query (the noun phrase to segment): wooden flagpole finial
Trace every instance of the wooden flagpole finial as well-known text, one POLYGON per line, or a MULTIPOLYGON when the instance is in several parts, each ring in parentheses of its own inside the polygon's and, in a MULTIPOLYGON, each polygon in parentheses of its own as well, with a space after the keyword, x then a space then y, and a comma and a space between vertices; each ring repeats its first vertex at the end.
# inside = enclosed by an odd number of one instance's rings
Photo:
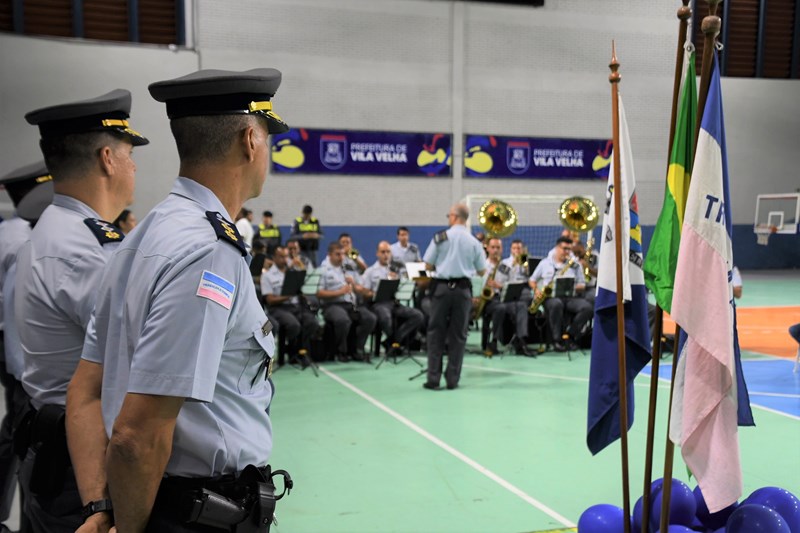
POLYGON ((678 9, 677 13, 677 17, 682 21, 688 20, 692 15, 692 10, 689 4, 689 0, 682 0, 682 6, 678 9))
POLYGON ((701 29, 707 39, 710 35, 713 40, 720 32, 721 28, 721 21, 720 17, 716 15, 718 5, 722 0, 708 0, 709 8, 709 15, 703 18, 701 25, 701 29))
POLYGON ((614 83, 619 83, 621 80, 621 76, 618 72, 620 65, 616 56, 615 43, 612 39, 612 56, 611 61, 609 64, 609 68, 612 72, 609 76, 609 82, 613 84, 614 83))

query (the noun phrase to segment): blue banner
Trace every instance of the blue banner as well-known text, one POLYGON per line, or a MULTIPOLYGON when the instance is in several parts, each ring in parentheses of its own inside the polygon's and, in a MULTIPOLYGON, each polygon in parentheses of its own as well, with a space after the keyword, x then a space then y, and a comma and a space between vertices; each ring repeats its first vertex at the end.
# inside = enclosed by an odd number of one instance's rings
POLYGON ((450 134, 435 134, 365 131, 298 129, 272 136, 272 170, 278 173, 372 175, 383 176, 451 176, 452 155, 450 134))
POLYGON ((612 141, 605 139, 569 139, 491 136, 485 135, 467 135, 465 140, 464 169, 464 177, 481 178, 553 179, 607 179, 612 149, 612 141))

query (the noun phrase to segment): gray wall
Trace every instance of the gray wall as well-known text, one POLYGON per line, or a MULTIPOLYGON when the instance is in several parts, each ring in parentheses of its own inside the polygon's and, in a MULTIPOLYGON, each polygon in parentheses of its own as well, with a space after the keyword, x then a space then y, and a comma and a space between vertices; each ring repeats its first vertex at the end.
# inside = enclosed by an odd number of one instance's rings
MULTIPOLYGON (((270 176, 263 195, 247 204, 258 210, 270 208, 282 224, 296 215, 303 203, 311 203, 322 220, 331 225, 440 225, 445 205, 469 193, 518 194, 589 193, 602 199, 603 183, 461 179, 462 135, 472 133, 591 138, 610 137, 610 87, 607 80, 611 38, 616 39, 623 80, 621 84, 632 138, 643 224, 654 224, 662 201, 669 113, 679 2, 548 0, 542 9, 418 0, 206 0, 193 4, 194 50, 172 51, 159 47, 104 44, 0 35, 0 66, 4 78, 0 94, 0 173, 37 158, 37 133, 22 120, 23 113, 38 106, 96 95, 116 87, 127 87, 134 93, 133 126, 152 139, 153 145, 136 150, 139 184, 134 209, 141 216, 165 195, 178 166, 162 106, 150 99, 145 87, 152 81, 178 76, 198 68, 244 69, 271 65, 284 72, 284 82, 275 100, 276 110, 293 126, 412 131, 448 131, 454 133, 454 179, 305 176, 270 176)), ((727 79, 723 81, 735 223, 752 223, 757 192, 790 192, 800 187, 800 177, 792 156, 800 136, 800 81, 727 79)))

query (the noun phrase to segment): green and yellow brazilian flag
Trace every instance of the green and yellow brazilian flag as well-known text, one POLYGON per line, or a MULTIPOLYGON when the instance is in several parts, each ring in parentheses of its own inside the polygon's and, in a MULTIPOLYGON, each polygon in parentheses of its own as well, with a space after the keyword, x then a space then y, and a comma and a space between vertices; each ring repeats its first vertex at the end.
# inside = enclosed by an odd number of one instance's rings
POLYGON ((656 301, 663 310, 670 312, 671 308, 676 267, 687 194, 691 177, 697 107, 697 95, 694 51, 688 54, 687 66, 684 71, 674 139, 670 156, 664 202, 650 244, 643 268, 647 288, 654 293, 656 301))

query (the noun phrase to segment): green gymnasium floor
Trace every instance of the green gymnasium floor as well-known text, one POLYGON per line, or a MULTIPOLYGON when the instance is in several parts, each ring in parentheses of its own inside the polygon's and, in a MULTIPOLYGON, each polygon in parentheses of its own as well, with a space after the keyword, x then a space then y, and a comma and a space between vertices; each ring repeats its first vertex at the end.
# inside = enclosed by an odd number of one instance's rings
MULTIPOLYGON (((274 376, 277 392, 271 409, 275 442, 271 465, 290 471, 297 486, 278 506, 279 526, 272 530, 283 533, 438 532, 469 533, 528 532, 572 527, 586 508, 597 503, 621 504, 620 448, 618 442, 592 458, 585 445, 586 407, 590 358, 588 352, 569 361, 564 354, 547 353, 534 360, 511 355, 486 359, 474 353, 465 358, 461 387, 454 391, 430 391, 422 388, 423 377, 408 381, 420 368, 411 361, 384 364, 379 370, 361 363, 325 364, 319 378, 291 367, 281 368, 274 376)), ((745 372, 749 380, 757 426, 739 431, 746 495, 763 485, 781 486, 800 496, 800 373, 792 373, 793 360, 745 352, 745 372)), ((800 271, 777 273, 744 273, 745 293, 739 307, 800 306, 800 271)), ((630 435, 631 507, 641 493, 643 475, 648 368, 636 380, 637 415, 630 435)), ((659 396, 655 478, 661 477, 668 384, 661 380, 659 396)), ((691 483, 677 451, 674 476, 691 483)), ((477 350, 478 334, 470 334, 470 349, 477 350)), ((8 526, 17 527, 16 506, 8 526)), ((661 364, 662 373, 670 371, 668 364, 661 364)))
MULTIPOLYGON (((620 445, 616 443, 593 458, 585 446, 586 407, 590 358, 588 352, 569 361, 564 354, 547 353, 534 360, 511 355, 486 359, 476 354, 466 356, 459 390, 428 391, 422 388, 423 377, 408 381, 420 368, 411 361, 384 364, 379 370, 361 363, 327 363, 318 379, 307 369, 281 368, 274 377, 277 390, 272 409, 275 443, 271 464, 290 471, 297 486, 278 506, 279 532, 526 532, 573 527, 584 509, 599 502, 621 505, 620 445)), ((740 439, 745 495, 762 486, 779 486, 800 495, 800 373, 792 373, 793 361, 745 351, 743 358, 774 362, 766 367, 777 375, 750 385, 757 427, 740 429, 740 439), (777 408, 766 401, 777 396, 783 402, 777 408)), ((745 292, 739 307, 800 305, 800 271, 781 273, 744 273, 745 292)), ((629 437, 632 505, 642 493, 649 366, 636 380, 637 414, 629 437)), ((659 385, 655 479, 663 468, 668 381, 659 385)), ((674 475, 694 487, 676 449, 674 475)), ((477 351, 478 333, 470 334, 470 347, 477 351)))

